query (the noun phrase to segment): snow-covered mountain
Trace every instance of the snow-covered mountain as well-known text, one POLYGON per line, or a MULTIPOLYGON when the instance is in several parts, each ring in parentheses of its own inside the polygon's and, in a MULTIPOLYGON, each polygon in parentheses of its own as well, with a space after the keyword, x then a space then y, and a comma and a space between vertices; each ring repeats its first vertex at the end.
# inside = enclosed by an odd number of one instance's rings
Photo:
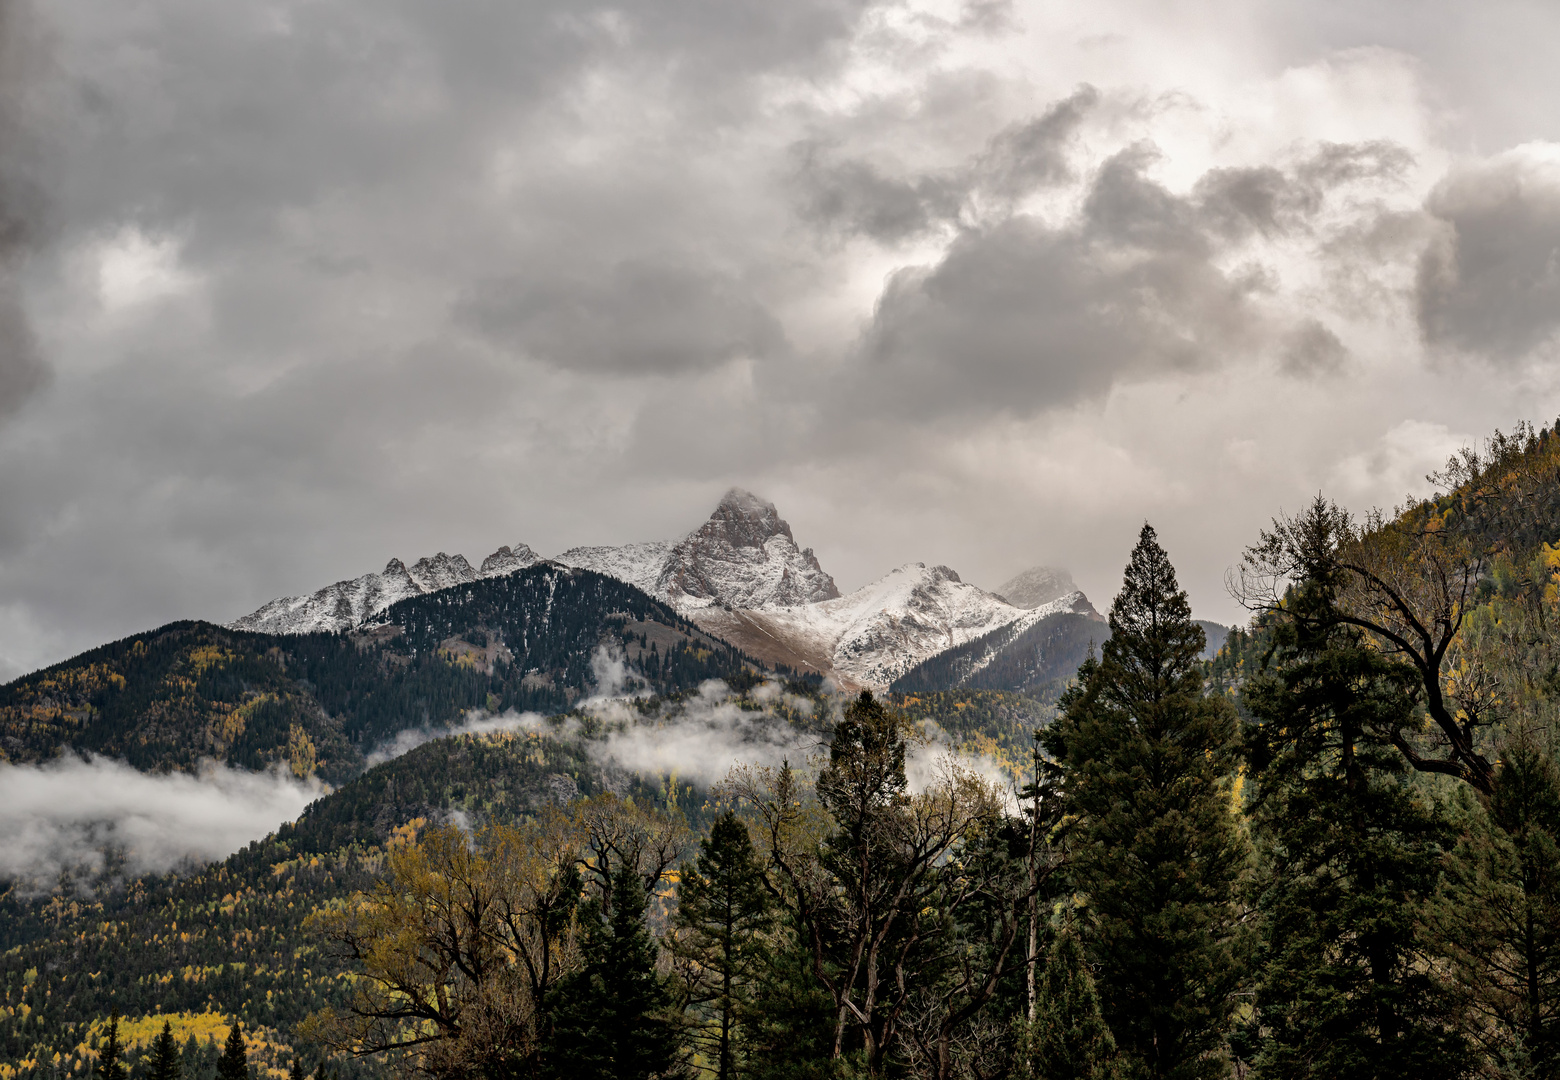
POLYGON ((732 610, 712 609, 691 613, 696 623, 758 658, 830 673, 846 687, 886 688, 894 679, 929 657, 1011 624, 1029 625, 1061 611, 1094 611, 1082 593, 1076 592, 1034 609, 1021 608, 964 581, 948 567, 910 563, 843 597, 810 604, 732 610))
MULTIPOLYGON (((675 543, 654 541, 615 546, 576 547, 561 554, 553 561, 614 577, 669 603, 708 632, 723 638, 758 659, 833 676, 844 686, 880 689, 930 656, 1010 625, 1024 627, 1061 610, 1094 612, 1085 597, 1071 589, 1042 603, 1035 597, 1072 582, 1063 572, 1012 586, 1019 597, 1005 598, 964 582, 949 568, 912 562, 844 597, 810 548, 801 548, 773 504, 748 491, 729 490, 703 525, 675 543)), ((345 630, 360 625, 403 598, 513 572, 542 560, 525 544, 499 549, 474 570, 463 556, 439 554, 408 567, 393 559, 382 573, 336 583, 308 596, 282 598, 231 624, 236 629, 278 633, 345 630)))
POLYGON ((540 561, 540 557, 522 542, 513 548, 504 546, 485 559, 478 570, 474 570, 464 556, 441 553, 418 560, 409 570, 400 559, 392 559, 381 573, 337 582, 310 595, 278 598, 228 625, 234 629, 280 634, 343 631, 357 626, 402 599, 505 574, 540 561))
POLYGON ((632 584, 690 615, 709 606, 742 608, 811 603, 840 596, 832 577, 822 570, 812 550, 798 548, 788 523, 781 518, 773 504, 749 492, 733 488, 725 494, 705 524, 675 544, 648 542, 612 547, 580 547, 564 552, 555 560, 563 564, 593 570, 632 584))
POLYGON ((587 569, 623 581, 659 598, 658 583, 672 548, 672 544, 662 541, 649 541, 617 546, 592 546, 572 548, 556 557, 555 561, 567 566, 587 569))

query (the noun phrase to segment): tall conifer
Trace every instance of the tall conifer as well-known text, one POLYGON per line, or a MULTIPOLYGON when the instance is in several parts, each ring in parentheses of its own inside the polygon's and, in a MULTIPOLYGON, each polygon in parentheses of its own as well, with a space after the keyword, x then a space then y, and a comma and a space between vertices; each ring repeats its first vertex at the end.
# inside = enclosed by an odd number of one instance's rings
POLYGON ((155 1040, 152 1049, 151 1061, 148 1074, 149 1080, 180 1080, 182 1069, 177 1045, 171 1031, 171 1023, 165 1020, 162 1030, 155 1040))
POLYGON ((107 1029, 106 1038, 100 1050, 95 1072, 102 1080, 125 1080, 127 1073, 122 1060, 123 1049, 120 1043, 118 1029, 119 1014, 117 1009, 111 1013, 107 1029))
POLYGON ((1030 1074, 1039 1080, 1107 1080, 1114 1076, 1115 1042, 1102 1016, 1099 999, 1075 933, 1065 931, 1057 935, 1047 953, 1038 986, 1036 1016, 1029 1032, 1030 1074))
POLYGON ((764 951, 763 933, 770 925, 772 903, 746 826, 729 810, 714 822, 709 836, 701 841, 699 856, 680 872, 674 951, 694 964, 698 973, 691 1004, 709 1018, 695 1029, 697 1041, 708 1053, 717 1080, 730 1080, 737 1075, 740 1056, 738 1025, 744 1018, 764 951))
POLYGON ((1151 1078, 1182 1080, 1221 1076, 1228 1071, 1225 1049, 1240 972, 1234 890, 1245 865, 1246 848, 1232 812, 1230 787, 1238 748, 1236 714, 1224 699, 1204 695, 1199 655, 1206 643, 1153 529, 1145 523, 1110 612, 1111 633, 1098 662, 1086 662, 1042 742, 1061 767, 1064 797, 1080 823, 1073 840, 1073 881, 1088 901, 1080 931, 1093 964, 1104 1014, 1127 1065, 1151 1078))
POLYGON ((646 923, 647 897, 638 870, 630 864, 613 875, 613 900, 610 918, 602 920, 594 903, 587 910, 586 964, 560 988, 554 1005, 555 1025, 548 1056, 550 1070, 558 1077, 596 1077, 605 1080, 642 1080, 665 1073, 672 1065, 678 1042, 676 1027, 668 1014, 672 996, 656 970, 657 948, 646 923))
POLYGON ((1470 1025, 1500 1076, 1560 1076, 1560 772, 1548 755, 1527 740, 1518 739, 1502 751, 1491 800, 1474 811, 1468 829, 1448 859, 1440 892, 1430 906, 1429 919, 1439 949, 1451 960, 1475 1022, 1470 1025))
POLYGON ((216 1080, 249 1080, 249 1073, 246 1047, 242 1033, 241 1022, 235 1017, 223 1050, 216 1067, 216 1080))
POLYGON ((1256 1075, 1291 1080, 1374 1080, 1396 1077, 1426 1080, 1464 1075, 1468 1059, 1451 1026, 1451 1002, 1434 963, 1427 960, 1421 915, 1439 877, 1448 827, 1433 805, 1417 790, 1390 738, 1415 712, 1415 677, 1334 617, 1335 587, 1325 561, 1337 526, 1336 515, 1318 502, 1302 523, 1315 557, 1311 571, 1293 588, 1273 626, 1275 669, 1250 680, 1243 697, 1254 722, 1248 740, 1255 774, 1254 825, 1263 862, 1258 903, 1261 939, 1258 954, 1256 1075))

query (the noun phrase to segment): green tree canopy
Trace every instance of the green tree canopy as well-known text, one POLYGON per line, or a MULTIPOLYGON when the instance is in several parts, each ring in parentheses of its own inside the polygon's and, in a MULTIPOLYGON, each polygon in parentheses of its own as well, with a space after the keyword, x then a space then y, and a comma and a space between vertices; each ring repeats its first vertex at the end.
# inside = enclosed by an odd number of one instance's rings
POLYGON ((1044 734, 1043 744, 1061 766, 1064 798, 1079 823, 1072 840, 1072 880, 1088 901, 1081 932, 1094 969, 1104 1014, 1121 1052, 1149 1077, 1184 1080, 1225 1074, 1225 1045, 1241 970, 1236 938, 1235 890, 1248 856, 1230 797, 1238 747, 1236 715, 1228 701, 1204 695, 1199 656, 1206 641, 1153 529, 1145 523, 1109 616, 1111 634, 1098 661, 1085 661, 1077 684, 1061 699, 1062 715, 1044 734))

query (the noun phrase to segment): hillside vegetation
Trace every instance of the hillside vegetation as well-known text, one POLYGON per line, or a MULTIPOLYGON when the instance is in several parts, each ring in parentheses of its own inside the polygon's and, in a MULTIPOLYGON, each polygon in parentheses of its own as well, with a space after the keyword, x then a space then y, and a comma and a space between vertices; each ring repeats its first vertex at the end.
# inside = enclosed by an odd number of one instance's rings
POLYGON ((0 761, 44 761, 66 748, 121 758, 143 771, 188 770, 206 757, 251 770, 283 762, 295 772, 339 783, 360 772, 366 753, 408 727, 454 725, 468 710, 557 712, 567 708, 594 686, 593 656, 605 645, 630 661, 651 692, 674 693, 752 663, 637 589, 589 571, 540 564, 509 575, 398 602, 370 627, 354 633, 274 636, 235 631, 202 622, 181 622, 98 648, 0 687, 0 761))
MULTIPOLYGON (((882 699, 839 700, 804 682, 779 683, 689 634, 688 663, 722 664, 733 698, 686 690, 645 697, 610 721, 588 708, 511 735, 437 740, 351 781, 295 822, 216 867, 99 894, 7 899, 0 1051, 5 1076, 84 1075, 114 1007, 137 1043, 163 1018, 185 1043, 190 1080, 211 1076, 219 1018, 243 1021, 251 1063, 278 1074, 295 1060, 361 1074, 400 1069, 430 1078, 704 1075, 720 1080, 821 1080, 838 1077, 1347 1080, 1560 1077, 1560 436, 1524 427, 1451 461, 1433 497, 1359 520, 1322 498, 1251 539, 1232 584, 1253 615, 1214 655, 1152 527, 1144 526, 1103 634, 1097 623, 948 654, 882 699), (761 759, 712 788, 624 771, 601 757, 610 724, 700 753, 740 732, 761 759), (999 676, 1028 694, 978 686, 993 657, 1014 660, 999 676), (995 762, 927 760, 927 738, 995 762), (784 751, 749 722, 762 716, 795 732, 784 751), (705 710, 692 736, 671 726, 684 703, 705 710)), ((533 640, 502 597, 449 594, 342 645, 409 672, 431 654, 446 671, 483 674, 496 707, 546 689, 537 670, 495 675, 533 640)), ((675 624, 613 608, 548 667, 561 694, 604 640, 646 664, 675 624)))

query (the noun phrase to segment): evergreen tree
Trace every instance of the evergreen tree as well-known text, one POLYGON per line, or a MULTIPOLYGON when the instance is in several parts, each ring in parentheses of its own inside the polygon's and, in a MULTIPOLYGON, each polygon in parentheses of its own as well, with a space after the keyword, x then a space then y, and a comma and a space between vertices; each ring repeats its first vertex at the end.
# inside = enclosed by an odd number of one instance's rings
POLYGON ((300 1060, 294 1056, 292 1063, 289 1076, 289 1080, 305 1080, 304 1073, 300 1060))
POLYGON ((1032 1075, 1043 1080, 1107 1080, 1114 1075, 1112 1067, 1117 1047, 1102 1014, 1099 999, 1075 933, 1065 931, 1057 935, 1046 957, 1044 972, 1038 987, 1036 1017, 1028 1036, 1032 1075))
POLYGON ((217 1063, 216 1070, 216 1080, 250 1080, 247 1059, 247 1052, 240 1021, 235 1017, 225 1044, 223 1052, 217 1063))
POLYGON ((1428 910, 1439 951, 1450 958, 1474 1020, 1471 1031, 1486 1051, 1495 1075, 1517 1077, 1560 1075, 1560 773, 1546 754, 1524 740, 1505 747, 1495 778, 1494 790, 1487 804, 1473 809, 1469 826, 1448 860, 1441 891, 1428 910))
POLYGON ((758 976, 753 998, 758 1005, 747 1018, 747 1076, 752 1080, 817 1080, 834 1075, 833 1049, 836 1014, 833 997, 814 975, 812 957, 795 928, 786 928, 776 935, 758 976))
POLYGON ((709 1017, 696 1029, 695 1040, 708 1054, 717 1080, 730 1080, 739 1074, 739 1024, 745 1017, 765 944, 762 935, 770 924, 772 903, 746 826, 729 810, 714 822, 709 836, 701 841, 699 857, 681 870, 673 950, 694 964, 698 974, 689 1003, 709 1017))
POLYGON ((640 1080, 665 1074, 671 1067, 678 1042, 678 1029, 669 1015, 672 997, 656 970, 657 950, 646 923, 647 896, 636 866, 624 866, 613 875, 613 902, 610 917, 603 920, 595 903, 586 906, 585 966, 561 986, 554 1000, 554 1028, 548 1059, 550 1070, 558 1077, 598 1077, 604 1080, 640 1080))
POLYGON ((95 1071, 96 1075, 104 1080, 126 1080, 127 1072, 122 1061, 123 1049, 119 1041, 118 1024, 119 1014, 117 1009, 111 1013, 108 1024, 106 1038, 99 1052, 99 1056, 95 1071))
POLYGON ((1062 716, 1044 733, 1043 744, 1060 765, 1065 801, 1079 823, 1072 841, 1072 880, 1087 898, 1083 943, 1094 967, 1103 1012, 1127 1065, 1149 1077, 1184 1080, 1225 1074, 1225 1048, 1240 971, 1234 893, 1248 853, 1231 808, 1230 784, 1238 751, 1236 716, 1228 701, 1204 695, 1199 657, 1206 641, 1151 526, 1144 525, 1109 617, 1111 633, 1098 662, 1086 661, 1073 688, 1062 698, 1062 716))
POLYGON ((148 1074, 149 1080, 180 1080, 182 1069, 177 1045, 171 1031, 171 1023, 165 1020, 162 1030, 153 1043, 151 1061, 148 1074))
MULTIPOLYGON (((1335 583, 1321 557, 1291 591, 1273 632, 1277 670, 1250 680, 1243 697, 1253 721, 1248 740, 1257 789, 1251 812, 1264 867, 1260 878, 1256 1073, 1262 1077, 1332 1080, 1402 1077, 1423 1080, 1464 1075, 1468 1059, 1451 1026, 1452 1002, 1426 954, 1420 914, 1436 884, 1447 827, 1434 807, 1417 791, 1391 738, 1414 714, 1415 677, 1334 617, 1335 583)), ((1305 520, 1310 545, 1325 555, 1336 522, 1319 502, 1305 520)))

